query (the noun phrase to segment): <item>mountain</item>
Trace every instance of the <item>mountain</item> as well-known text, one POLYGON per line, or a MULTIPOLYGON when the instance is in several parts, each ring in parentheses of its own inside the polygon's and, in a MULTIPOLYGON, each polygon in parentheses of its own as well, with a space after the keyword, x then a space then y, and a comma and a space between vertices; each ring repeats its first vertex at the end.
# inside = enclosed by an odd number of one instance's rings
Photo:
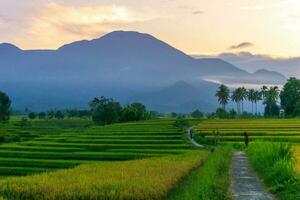
POLYGON ((221 54, 217 57, 231 63, 240 68, 244 70, 246 70, 250 72, 254 72, 260 69, 264 69, 278 72, 282 74, 286 77, 296 77, 300 78, 300 73, 299 69, 300 65, 300 57, 277 58, 265 55, 258 55, 247 52, 241 52, 239 53, 225 53, 221 54))
POLYGON ((271 83, 275 84, 279 82, 286 82, 287 80, 287 78, 285 76, 278 72, 266 70, 264 69, 260 69, 253 73, 253 75, 259 80, 257 81, 262 80, 267 80, 268 83, 273 84, 271 83))
MULTIPOLYGON (((116 98, 123 103, 131 103, 138 94, 147 93, 156 96, 161 95, 160 101, 155 104, 159 110, 170 110, 162 98, 172 97, 180 99, 175 93, 184 94, 178 84, 179 80, 196 85, 201 88, 201 92, 194 91, 198 96, 207 89, 201 85, 211 86, 203 80, 210 80, 220 83, 237 83, 254 82, 256 74, 251 74, 234 66, 220 59, 196 59, 150 35, 129 31, 115 31, 97 39, 79 41, 64 45, 56 50, 22 50, 11 44, 0 44, 0 90, 6 91, 13 98, 14 106, 19 109, 26 107, 36 110, 53 108, 84 107, 91 98, 103 95, 116 98), (167 87, 173 85, 171 89, 167 87)), ((185 96, 191 99, 174 103, 170 108, 175 109, 179 108, 186 109, 181 105, 189 105, 196 108, 196 104, 192 103, 194 101, 192 88, 188 87, 185 96)), ((272 78, 272 73, 268 76, 272 78)), ((203 95, 203 99, 208 98, 203 95)), ((148 101, 144 98, 144 102, 148 101)))
POLYGON ((214 97, 214 94, 218 86, 219 85, 209 82, 201 81, 195 85, 188 83, 184 81, 179 81, 173 84, 155 92, 143 93, 136 95, 132 98, 135 101, 144 102, 150 109, 155 110, 159 110, 163 112, 179 112, 184 113, 193 111, 197 108, 204 112, 212 112, 217 105, 217 101, 214 97))

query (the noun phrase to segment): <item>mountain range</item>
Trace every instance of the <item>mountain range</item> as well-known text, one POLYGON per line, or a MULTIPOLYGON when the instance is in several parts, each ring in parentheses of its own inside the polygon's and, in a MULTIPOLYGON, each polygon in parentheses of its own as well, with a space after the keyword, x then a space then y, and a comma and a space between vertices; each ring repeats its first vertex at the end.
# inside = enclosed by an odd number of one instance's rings
POLYGON ((217 105, 214 93, 219 83, 232 84, 283 84, 287 79, 281 74, 273 71, 261 70, 251 73, 241 69, 219 58, 208 58, 196 59, 150 35, 131 31, 115 31, 93 40, 84 40, 65 45, 55 50, 23 50, 11 44, 5 43, 0 45, 0 90, 5 91, 12 97, 14 109, 21 109, 28 108, 32 110, 41 110, 59 108, 85 108, 89 100, 97 96, 113 97, 125 104, 135 101, 140 101, 144 103, 151 109, 164 112, 187 112, 199 108, 206 112, 214 110, 217 105))
POLYGON ((200 55, 193 55, 193 57, 198 58, 218 58, 226 61, 242 69, 250 72, 254 72, 258 70, 263 69, 271 71, 275 71, 280 73, 287 77, 295 77, 299 78, 300 77, 300 73, 299 69, 300 65, 300 57, 274 57, 267 55, 253 54, 249 52, 240 52, 236 53, 223 53, 219 55, 214 56, 200 55))

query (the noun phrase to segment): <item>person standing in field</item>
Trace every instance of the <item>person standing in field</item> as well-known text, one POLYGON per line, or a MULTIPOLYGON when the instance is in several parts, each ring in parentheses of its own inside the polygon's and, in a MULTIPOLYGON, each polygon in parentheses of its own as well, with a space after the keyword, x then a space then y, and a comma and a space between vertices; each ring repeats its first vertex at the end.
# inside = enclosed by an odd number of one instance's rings
POLYGON ((244 132, 244 142, 246 147, 248 147, 249 141, 249 137, 247 132, 244 132))

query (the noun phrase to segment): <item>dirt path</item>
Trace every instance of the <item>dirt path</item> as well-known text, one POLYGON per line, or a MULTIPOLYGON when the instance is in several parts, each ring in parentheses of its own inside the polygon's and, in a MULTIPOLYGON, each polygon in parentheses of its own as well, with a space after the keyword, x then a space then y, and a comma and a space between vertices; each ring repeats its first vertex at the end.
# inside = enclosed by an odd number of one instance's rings
POLYGON ((245 152, 235 152, 233 156, 233 160, 232 162, 230 174, 231 178, 231 191, 233 195, 233 199, 236 200, 274 200, 276 199, 272 197, 272 195, 267 192, 263 184, 256 174, 252 169, 250 165, 248 157, 243 153, 245 152))

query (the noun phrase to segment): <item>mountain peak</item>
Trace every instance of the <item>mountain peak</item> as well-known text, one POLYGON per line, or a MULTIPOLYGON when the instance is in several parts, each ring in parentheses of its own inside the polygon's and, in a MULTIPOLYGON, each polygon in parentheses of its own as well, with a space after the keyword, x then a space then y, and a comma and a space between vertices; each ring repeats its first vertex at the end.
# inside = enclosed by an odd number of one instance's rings
POLYGON ((20 51, 21 49, 14 45, 9 43, 1 43, 0 46, 0 51, 3 52, 20 51))
POLYGON ((264 69, 260 69, 253 73, 254 76, 260 79, 268 80, 269 79, 268 83, 269 82, 271 82, 283 84, 286 82, 287 78, 282 74, 278 72, 274 71, 272 71, 264 69))
POLYGON ((136 31, 129 31, 117 30, 119 31, 115 31, 108 33, 98 39, 110 38, 113 37, 113 38, 118 37, 125 38, 123 37, 134 38, 149 38, 154 39, 154 37, 149 34, 145 33, 141 33, 136 31))
POLYGON ((285 76, 280 73, 275 71, 272 71, 264 69, 260 69, 255 72, 253 73, 256 75, 270 75, 271 74, 284 77, 285 76))
POLYGON ((121 46, 125 43, 133 45, 133 46, 137 44, 144 43, 150 43, 159 42, 163 43, 163 42, 148 34, 134 31, 115 31, 108 33, 98 38, 90 40, 84 40, 73 42, 69 44, 65 44, 57 50, 65 50, 76 49, 76 50, 88 48, 96 48, 102 46, 108 47, 111 46, 121 46))

